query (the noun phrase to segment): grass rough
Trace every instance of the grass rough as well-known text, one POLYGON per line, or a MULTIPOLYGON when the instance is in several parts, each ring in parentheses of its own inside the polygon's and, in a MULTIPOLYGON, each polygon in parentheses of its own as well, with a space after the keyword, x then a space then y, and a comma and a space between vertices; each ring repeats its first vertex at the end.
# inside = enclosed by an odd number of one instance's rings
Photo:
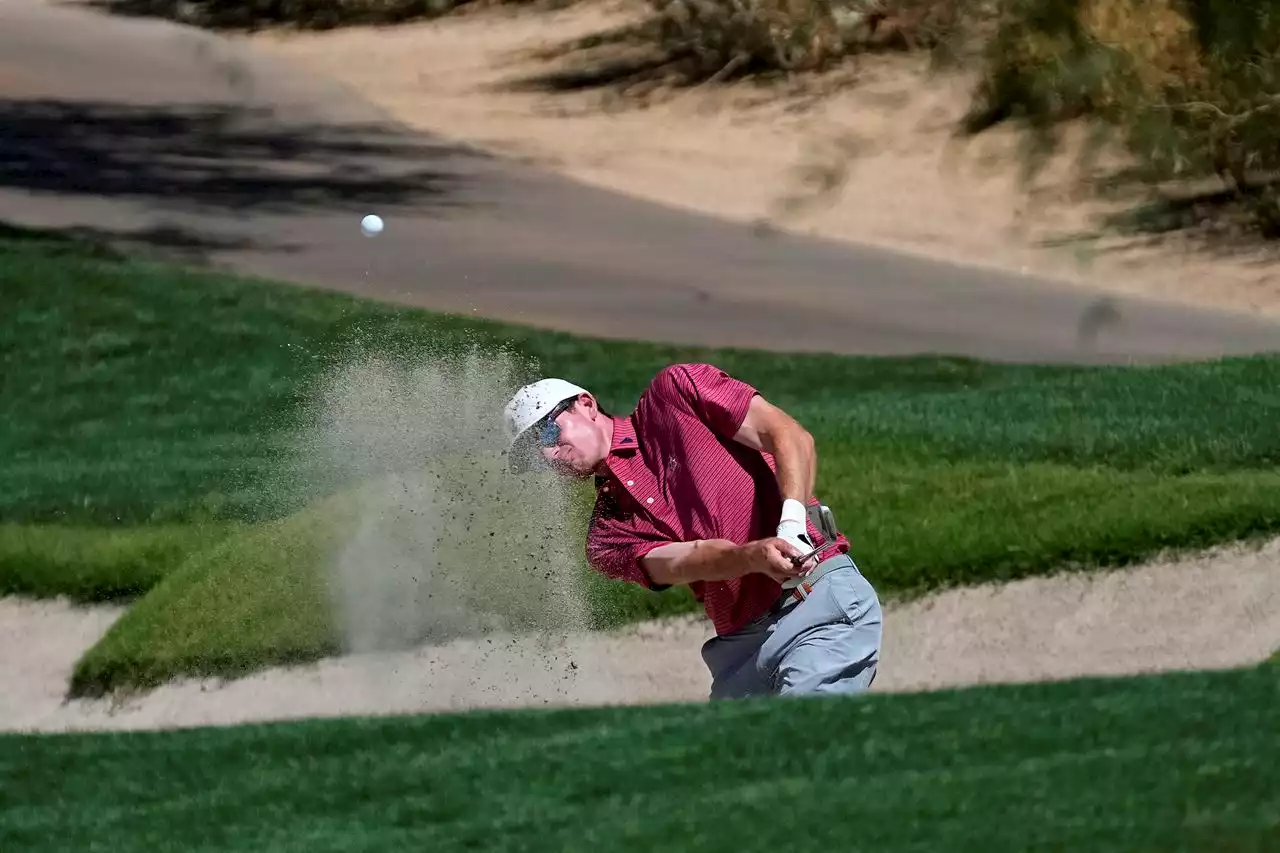
MULTIPOLYGON (((1277 526, 1280 474, 1193 475, 1175 478, 1040 464, 1016 467, 969 464, 930 469, 875 467, 860 471, 863 490, 849 505, 861 527, 853 536, 855 557, 885 598, 903 598, 970 583, 997 582, 1075 569, 1129 564, 1144 552, 1248 539, 1277 526)), ((199 554, 128 612, 78 663, 71 683, 73 695, 95 695, 116 690, 153 687, 171 679, 190 676, 234 677, 270 666, 308 661, 344 650, 327 590, 326 563, 350 528, 327 511, 306 510, 294 517, 227 540, 221 547, 199 554)), ((591 628, 601 629, 639 620, 698 611, 701 607, 685 588, 657 594, 610 581, 581 565, 580 571, 591 628)), ((476 561, 473 552, 489 540, 484 535, 463 537, 441 562, 455 570, 478 572, 476 580, 499 570, 498 557, 476 561)), ((537 597, 535 572, 518 593, 537 597)), ((476 595, 472 606, 493 607, 494 597, 476 595)), ((425 631, 416 639, 448 640, 425 631)))
MULTIPOLYGON (((359 529, 386 515, 386 508, 371 504, 388 494, 374 481, 331 496, 293 515, 243 531, 195 555, 132 607, 76 663, 68 692, 74 697, 144 690, 184 677, 236 678, 270 666, 302 663, 350 650, 341 605, 343 578, 334 571, 334 561, 359 529)), ((373 576, 382 567, 359 564, 360 596, 378 596, 381 620, 402 622, 395 630, 381 629, 372 648, 400 648, 421 642, 444 642, 488 624, 517 632, 561 626, 562 575, 543 572, 547 561, 536 545, 526 546, 524 554, 499 537, 505 526, 501 518, 488 518, 460 527, 435 546, 433 565, 410 566, 415 577, 400 577, 391 585, 373 576), (457 609, 445 610, 442 601, 457 609)), ((579 577, 586 585, 585 597, 603 602, 603 612, 616 618, 619 605, 609 593, 616 592, 579 567, 579 577)), ((536 501, 537 485, 531 482, 517 500, 536 501)))
POLYGON ((815 736, 791 738, 784 750, 749 749, 742 745, 770 743, 797 719, 794 705, 766 700, 652 707, 503 711, 428 716, 327 720, 156 732, 0 737, 0 776, 23 781, 7 788, 0 835, 29 853, 94 848, 105 835, 119 853, 168 847, 226 853, 405 849, 545 851, 826 851, 857 846, 875 850, 1002 851, 1056 850, 1135 851, 1268 850, 1280 831, 1280 735, 1273 721, 1280 693, 1275 666, 1230 671, 983 687, 932 693, 806 700, 800 719, 815 736), (777 816, 810 813, 816 803, 840 803, 800 825, 777 816), (708 823, 708 814, 731 811, 735 819, 708 823))
POLYGON ((147 689, 181 676, 239 677, 268 665, 309 661, 342 650, 334 632, 323 577, 314 570, 350 530, 349 514, 341 511, 341 500, 332 499, 311 510, 261 526, 200 553, 174 573, 163 579, 78 660, 72 674, 69 691, 72 696, 97 696, 110 691, 147 689))
POLYGON ((143 595, 191 556, 215 545, 242 528, 236 524, 211 522, 114 528, 79 525, 44 525, 0 523, 0 595, 24 595, 43 598, 66 597, 78 603, 123 602, 143 595))

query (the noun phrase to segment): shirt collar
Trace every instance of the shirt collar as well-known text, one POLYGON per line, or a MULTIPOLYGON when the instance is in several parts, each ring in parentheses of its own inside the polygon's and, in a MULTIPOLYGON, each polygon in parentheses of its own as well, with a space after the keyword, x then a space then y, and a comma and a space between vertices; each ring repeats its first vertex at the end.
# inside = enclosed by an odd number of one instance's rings
POLYGON ((638 443, 634 424, 631 418, 613 416, 613 432, 611 445, 609 453, 611 456, 617 453, 628 453, 634 451, 638 448, 638 443))
POLYGON ((607 490, 607 483, 609 476, 618 476, 614 465, 632 457, 638 445, 634 424, 630 417, 624 417, 612 416, 613 431, 610 449, 600 470, 595 477, 597 488, 603 487, 607 490))

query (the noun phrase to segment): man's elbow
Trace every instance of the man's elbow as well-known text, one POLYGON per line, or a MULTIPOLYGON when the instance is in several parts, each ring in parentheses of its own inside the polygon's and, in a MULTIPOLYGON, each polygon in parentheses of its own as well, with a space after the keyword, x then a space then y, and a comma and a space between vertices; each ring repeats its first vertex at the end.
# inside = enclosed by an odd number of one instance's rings
POLYGON ((757 395, 739 434, 739 440, 750 445, 777 455, 784 448, 798 449, 809 454, 816 452, 816 442, 812 434, 796 419, 784 410, 757 395))
POLYGON ((788 418, 766 434, 764 442, 765 448, 776 456, 788 450, 794 453, 798 451, 803 457, 812 457, 816 455, 816 442, 812 434, 804 427, 793 419, 788 418))
POLYGON ((634 584, 649 590, 660 591, 671 584, 659 566, 655 578, 655 565, 643 555, 637 558, 632 553, 616 549, 589 545, 586 551, 587 564, 590 569, 603 576, 616 581, 634 584))
POLYGON ((681 558, 688 543, 672 543, 653 548, 637 560, 641 574, 655 587, 668 587, 688 582, 683 578, 681 570, 684 564, 681 558))
POLYGON ((641 569, 654 584, 664 587, 690 583, 696 581, 720 580, 726 577, 726 561, 737 546, 729 540, 700 540, 691 542, 673 542, 654 548, 640 559, 641 569))

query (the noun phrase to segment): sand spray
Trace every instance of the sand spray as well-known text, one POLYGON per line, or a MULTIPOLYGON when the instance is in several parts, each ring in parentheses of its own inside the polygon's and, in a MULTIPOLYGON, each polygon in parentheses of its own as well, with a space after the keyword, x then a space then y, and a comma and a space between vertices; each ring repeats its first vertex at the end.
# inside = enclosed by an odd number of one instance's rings
POLYGON ((559 641, 587 624, 581 587, 582 517, 574 507, 576 485, 550 475, 517 476, 508 472, 501 415, 503 406, 520 383, 522 360, 509 353, 460 348, 454 352, 407 358, 382 354, 363 355, 336 366, 323 378, 314 422, 301 434, 296 449, 309 481, 349 495, 349 533, 326 562, 335 622, 349 653, 370 653, 489 635, 538 635, 551 655, 559 641))

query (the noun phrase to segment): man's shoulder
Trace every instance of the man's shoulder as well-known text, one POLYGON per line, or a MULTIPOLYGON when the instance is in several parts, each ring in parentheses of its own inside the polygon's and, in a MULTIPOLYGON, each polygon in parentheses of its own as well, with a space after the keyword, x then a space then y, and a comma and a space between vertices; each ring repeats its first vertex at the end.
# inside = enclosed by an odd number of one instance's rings
POLYGON ((726 372, 716 364, 700 361, 688 361, 671 363, 658 370, 654 379, 677 377, 682 378, 686 377, 697 378, 704 375, 720 375, 726 372))
POLYGON ((726 377, 728 374, 716 365, 704 362, 677 362, 665 366, 658 370, 650 381, 646 391, 647 396, 667 397, 683 395, 703 381, 714 378, 726 377))

